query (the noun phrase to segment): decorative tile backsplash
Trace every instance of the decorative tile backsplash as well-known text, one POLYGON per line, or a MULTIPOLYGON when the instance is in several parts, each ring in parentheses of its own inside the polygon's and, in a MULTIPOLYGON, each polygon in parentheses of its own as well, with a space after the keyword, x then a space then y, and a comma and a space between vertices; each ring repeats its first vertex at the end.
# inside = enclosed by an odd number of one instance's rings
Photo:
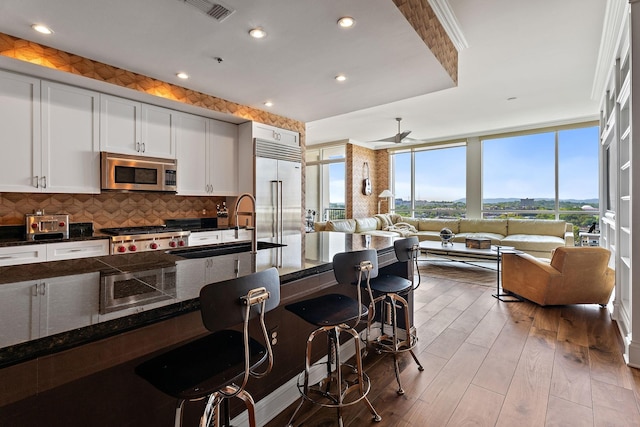
POLYGON ((173 194, 159 193, 114 193, 95 194, 46 194, 24 193, 0 193, 0 225, 23 225, 25 220, 25 214, 32 213, 36 210, 44 209, 46 213, 70 213, 70 222, 93 222, 95 230, 108 227, 116 227, 164 224, 164 219, 181 218, 216 217, 216 204, 229 203, 225 197, 214 197, 177 196, 173 194))

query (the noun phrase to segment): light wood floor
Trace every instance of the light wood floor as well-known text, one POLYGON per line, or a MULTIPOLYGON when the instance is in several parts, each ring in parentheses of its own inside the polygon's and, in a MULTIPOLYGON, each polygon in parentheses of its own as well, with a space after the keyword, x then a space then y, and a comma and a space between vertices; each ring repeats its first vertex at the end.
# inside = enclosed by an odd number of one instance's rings
MULTIPOLYGON (((379 423, 372 422, 370 414, 363 404, 358 404, 343 411, 346 426, 534 426, 640 426, 640 370, 627 367, 622 357, 620 337, 608 311, 596 305, 580 305, 542 308, 530 303, 503 303, 493 298, 495 273, 478 269, 463 269, 460 275, 429 277, 429 264, 421 264, 422 284, 415 294, 415 322, 419 338, 417 353, 425 369, 420 373, 409 355, 403 355, 401 361, 402 379, 406 394, 397 396, 391 356, 369 354, 365 359, 365 370, 372 379, 371 402, 384 419, 379 423)), ((306 403, 295 425, 308 427, 337 425, 335 410, 321 409, 306 403)), ((282 427, 287 423, 296 403, 270 422, 267 427, 282 427)))

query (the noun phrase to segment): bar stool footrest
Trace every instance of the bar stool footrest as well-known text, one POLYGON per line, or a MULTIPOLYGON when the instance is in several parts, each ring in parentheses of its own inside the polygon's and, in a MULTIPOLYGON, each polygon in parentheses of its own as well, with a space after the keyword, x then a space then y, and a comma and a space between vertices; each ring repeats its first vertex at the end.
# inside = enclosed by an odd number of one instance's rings
MULTIPOLYGON (((309 385, 305 394, 305 377, 306 373, 302 372, 298 377, 297 386, 300 393, 303 398, 308 401, 323 407, 336 408, 349 406, 357 403, 365 399, 370 390, 370 379, 366 373, 362 373, 363 382, 362 386, 363 392, 360 392, 361 386, 358 381, 357 370, 355 366, 348 364, 342 364, 341 367, 343 371, 343 380, 339 392, 335 372, 333 370, 331 376, 322 378, 319 382, 313 385, 309 385), (341 400, 338 392, 343 396, 341 400)), ((311 366, 326 366, 326 362, 320 362, 311 366)))

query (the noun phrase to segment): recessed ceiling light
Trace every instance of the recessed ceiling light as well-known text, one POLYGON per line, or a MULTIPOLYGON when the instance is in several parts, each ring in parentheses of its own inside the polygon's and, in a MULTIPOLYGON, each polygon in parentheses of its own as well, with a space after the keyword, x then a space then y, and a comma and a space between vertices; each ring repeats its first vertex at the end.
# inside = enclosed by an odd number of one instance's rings
POLYGON ((266 37, 267 33, 260 27, 258 27, 250 30, 249 33, 253 38, 260 39, 266 37))
POLYGON ((345 75, 341 74, 337 75, 335 78, 338 82, 342 82, 346 81, 347 77, 345 75))
POLYGON ((180 72, 176 74, 177 77, 181 79, 185 79, 185 80, 189 78, 189 75, 187 73, 183 72, 180 72))
POLYGON ((268 101, 264 102, 264 105, 267 107, 271 107, 273 106, 273 102, 271 101, 268 101))
POLYGON ((33 24, 31 28, 38 32, 40 32, 39 33, 48 35, 53 34, 53 30, 52 30, 48 27, 42 24, 33 24))
POLYGON ((351 17, 347 16, 343 17, 341 17, 337 22, 340 27, 345 28, 349 28, 355 25, 355 19, 351 17))

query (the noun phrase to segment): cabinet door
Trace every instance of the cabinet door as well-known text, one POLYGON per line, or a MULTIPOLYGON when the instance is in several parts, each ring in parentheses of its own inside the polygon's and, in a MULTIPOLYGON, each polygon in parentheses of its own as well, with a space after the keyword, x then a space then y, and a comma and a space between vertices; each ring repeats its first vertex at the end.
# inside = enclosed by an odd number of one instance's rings
POLYGON ((46 336, 90 325, 98 320, 100 275, 99 271, 83 274, 47 279, 41 288, 38 298, 40 299, 40 336, 46 336))
POLYGON ((208 165, 206 153, 208 119, 199 116, 186 114, 181 114, 178 118, 177 122, 176 136, 178 176, 177 181, 177 193, 180 195, 206 195, 210 194, 210 186, 207 181, 207 169, 208 165))
POLYGON ((52 261, 102 256, 109 255, 109 247, 110 241, 107 239, 103 239, 99 240, 94 240, 73 242, 51 243, 47 243, 47 261, 52 261))
POLYGON ((8 266, 42 262, 46 261, 46 244, 35 244, 33 245, 25 245, 6 247, 0 248, 0 266, 8 266))
POLYGON ((142 116, 141 125, 141 143, 139 149, 139 154, 144 156, 176 159, 175 144, 175 132, 174 113, 172 110, 145 104, 142 104, 141 109, 142 116))
POLYGON ((37 294, 37 282, 30 281, 16 283, 0 284, 0 348, 2 348, 40 337, 39 336, 39 312, 37 294))
POLYGON ((213 188, 213 194, 223 196, 232 196, 237 195, 238 171, 237 167, 238 161, 238 127, 234 124, 211 120, 209 128, 209 152, 206 157, 210 160, 209 181, 213 188))
POLYGON ((140 125, 141 104, 137 102, 104 94, 100 94, 100 100, 101 104, 100 109, 100 147, 101 151, 138 155, 139 153, 141 144, 140 125))
POLYGON ((41 187, 43 191, 59 193, 100 193, 99 132, 99 93, 64 85, 42 81, 42 174, 41 187))
POLYGON ((38 192, 40 168, 40 81, 33 78, 5 72, 0 72, 0 127, 2 134, 0 141, 4 160, 0 169, 0 191, 23 192, 38 192), (34 169, 37 164, 39 169, 34 169))
POLYGON ((299 134, 296 132, 278 128, 260 123, 254 123, 253 132, 253 138, 262 139, 270 141, 282 143, 290 145, 299 145, 299 134))

